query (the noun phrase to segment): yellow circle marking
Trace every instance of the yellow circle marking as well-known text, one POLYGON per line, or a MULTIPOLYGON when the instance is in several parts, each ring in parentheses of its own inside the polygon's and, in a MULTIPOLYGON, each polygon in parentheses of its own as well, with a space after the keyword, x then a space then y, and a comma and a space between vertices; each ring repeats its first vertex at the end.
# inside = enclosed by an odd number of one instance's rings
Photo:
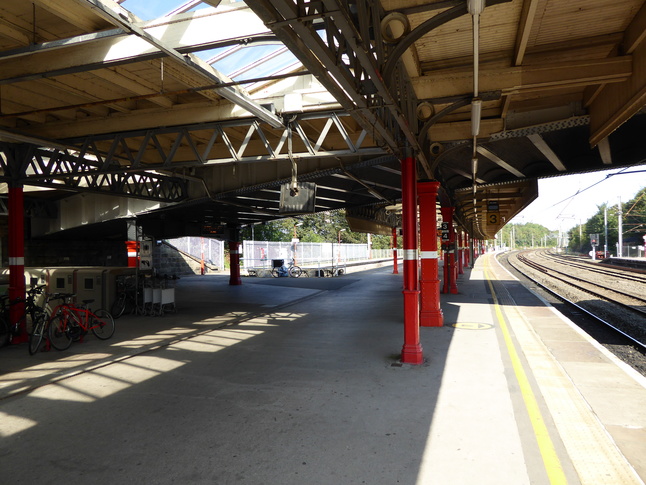
POLYGON ((459 322, 451 325, 455 328, 471 330, 484 330, 493 328, 493 325, 484 323, 466 322, 459 322))

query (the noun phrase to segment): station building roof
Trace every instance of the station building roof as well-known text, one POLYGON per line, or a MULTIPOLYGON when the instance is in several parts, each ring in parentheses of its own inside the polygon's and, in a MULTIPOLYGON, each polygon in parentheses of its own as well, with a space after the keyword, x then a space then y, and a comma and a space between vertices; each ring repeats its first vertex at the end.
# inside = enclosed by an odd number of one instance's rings
POLYGON ((280 210, 281 187, 294 181, 316 183, 315 211, 345 209, 374 233, 396 223, 396 209, 401 198, 400 158, 415 156, 420 179, 438 179, 443 185, 442 202, 457 206, 456 221, 477 238, 489 238, 537 196, 537 179, 644 163, 646 154, 641 138, 646 130, 646 6, 643 0, 492 0, 485 2, 457 0, 308 1, 292 0, 155 2, 95 0, 37 0, 0 4, 0 130, 2 182, 25 183, 32 198, 50 206, 81 192, 104 198, 133 197, 152 202, 141 218, 160 237, 199 232, 208 227, 253 224, 285 216, 280 210))

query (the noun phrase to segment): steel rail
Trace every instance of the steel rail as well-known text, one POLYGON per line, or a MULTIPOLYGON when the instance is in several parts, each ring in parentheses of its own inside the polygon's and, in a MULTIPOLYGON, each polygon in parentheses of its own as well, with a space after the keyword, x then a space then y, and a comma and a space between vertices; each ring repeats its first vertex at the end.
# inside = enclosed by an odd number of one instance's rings
POLYGON ((519 252, 517 259, 524 263, 537 269, 543 268, 543 272, 548 276, 563 282, 580 290, 609 301, 616 304, 623 305, 633 311, 646 315, 646 311, 641 310, 614 300, 611 300, 606 296, 593 290, 585 288, 569 281, 566 278, 576 281, 593 285, 606 291, 620 295, 646 304, 646 300, 633 294, 621 291, 589 281, 585 279, 570 275, 566 273, 550 267, 544 266, 535 261, 527 262, 529 260, 519 252), (563 278, 547 272, 555 273, 567 277, 563 278))
POLYGON ((585 308, 575 303, 551 288, 542 283, 524 271, 518 266, 514 264, 508 256, 507 260, 510 266, 534 283, 549 293, 568 305, 585 314, 591 318, 606 326, 616 332, 620 334, 644 351, 646 351, 646 343, 642 342, 634 337, 628 334, 614 325, 591 312, 585 308))
POLYGON ((596 266, 592 263, 584 261, 577 261, 569 260, 566 256, 555 255, 548 252, 541 253, 544 258, 552 260, 564 265, 570 266, 576 268, 580 268, 586 271, 592 272, 608 276, 611 276, 646 284, 646 275, 642 275, 644 276, 625 274, 625 271, 629 270, 629 267, 624 270, 611 267, 606 268, 601 266, 596 266))

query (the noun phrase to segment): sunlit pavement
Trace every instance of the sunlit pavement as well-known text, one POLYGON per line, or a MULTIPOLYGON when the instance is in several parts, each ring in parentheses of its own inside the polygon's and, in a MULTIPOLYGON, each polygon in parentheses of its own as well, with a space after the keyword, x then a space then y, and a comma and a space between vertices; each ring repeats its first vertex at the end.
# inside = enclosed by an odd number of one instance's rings
MULTIPOLYGON (((29 357, 25 345, 1 350, 0 449, 3 483, 44 483, 105 484, 123 483, 288 484, 479 484, 548 484, 555 467, 545 466, 503 343, 502 324, 496 319, 479 260, 476 269, 465 271, 458 295, 441 295, 445 327, 419 329, 426 362, 416 367, 398 362, 403 342, 402 278, 389 267, 335 278, 279 279, 244 278, 242 286, 228 286, 228 276, 216 275, 181 279, 177 289, 178 313, 157 317, 119 318, 115 338, 102 342, 91 336, 64 352, 50 351, 29 357)), ((558 385, 535 392, 566 484, 639 483, 635 481, 604 481, 599 478, 630 475, 626 466, 611 468, 623 458, 614 448, 615 462, 601 465, 612 445, 607 433, 598 433, 586 443, 585 453, 574 453, 578 442, 562 444, 559 437, 579 435, 588 428, 558 429, 563 418, 572 415, 572 407, 554 408, 552 420, 540 392, 557 396, 572 384, 561 378, 558 385)), ((548 328, 558 329, 534 299, 523 297, 518 306, 509 305, 504 312, 539 312, 548 328)), ((553 382, 554 362, 543 354, 533 374, 535 380, 553 382)), ((529 323, 518 320, 513 333, 535 349, 536 334, 523 330, 529 323)), ((629 444, 622 448, 633 459, 640 457, 639 446, 629 444)), ((596 419, 585 407, 577 406, 577 416, 596 419)), ((589 428, 604 431, 597 419, 589 428)), ((618 429, 629 438, 628 429, 618 429)))

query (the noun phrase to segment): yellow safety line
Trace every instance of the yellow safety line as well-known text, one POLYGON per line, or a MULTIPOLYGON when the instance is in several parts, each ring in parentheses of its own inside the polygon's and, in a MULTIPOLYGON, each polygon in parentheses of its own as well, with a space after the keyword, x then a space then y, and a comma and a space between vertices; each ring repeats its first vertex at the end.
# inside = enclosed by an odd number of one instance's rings
POLYGON ((534 432, 550 484, 554 485, 567 484, 567 480, 546 426, 533 391, 511 337, 491 281, 491 275, 488 269, 488 262, 486 259, 484 271, 492 296, 496 313, 512 365, 534 432))

